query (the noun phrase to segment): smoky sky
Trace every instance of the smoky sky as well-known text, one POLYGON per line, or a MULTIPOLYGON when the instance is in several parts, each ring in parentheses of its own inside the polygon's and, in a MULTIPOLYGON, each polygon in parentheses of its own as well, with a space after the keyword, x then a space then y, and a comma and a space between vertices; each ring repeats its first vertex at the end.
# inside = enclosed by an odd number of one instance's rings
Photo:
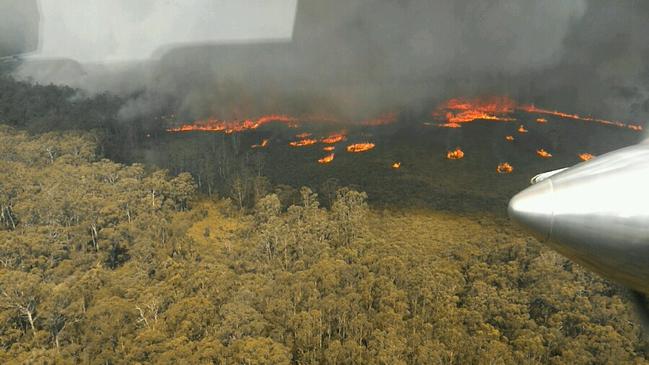
POLYGON ((643 1, 614 2, 602 0, 589 0, 587 9, 581 20, 572 24, 564 41, 564 54, 557 64, 522 75, 513 81, 520 93, 541 103, 579 112, 632 121, 645 122, 649 117, 649 46, 645 36, 649 33, 649 2, 643 1))
POLYGON ((46 58, 70 58, 83 63, 94 62, 129 61, 144 59, 154 56, 158 49, 188 42, 198 43, 248 41, 263 39, 290 39, 295 8, 295 0, 247 0, 243 1, 221 0, 136 0, 96 0, 83 2, 75 0, 40 0, 41 20, 41 42, 36 56, 46 58))
POLYGON ((294 1, 237 1, 233 0, 177 2, 177 9, 160 5, 164 1, 104 2, 100 12, 88 5, 70 10, 58 6, 59 20, 84 16, 84 22, 61 30, 50 25, 47 6, 41 5, 41 60, 26 60, 15 76, 41 83, 62 83, 78 87, 89 93, 110 91, 130 98, 119 114, 126 121, 170 111, 185 119, 208 117, 247 117, 262 113, 338 114, 354 119, 396 109, 430 108, 446 97, 504 94, 525 102, 598 116, 640 120, 649 115, 646 61, 649 48, 643 38, 649 29, 649 5, 642 1, 613 2, 602 0, 479 0, 355 0, 341 1, 299 0, 296 13, 294 1), (138 47, 138 43, 160 43, 156 57, 140 59, 146 47, 138 47), (79 36, 95 40, 77 47, 79 36), (226 13, 228 20, 219 19, 218 14, 226 13))
POLYGON ((39 14, 38 5, 35 0, 4 0, 0 2, 0 57, 5 57, 28 52, 36 50, 38 43, 38 32, 39 14))

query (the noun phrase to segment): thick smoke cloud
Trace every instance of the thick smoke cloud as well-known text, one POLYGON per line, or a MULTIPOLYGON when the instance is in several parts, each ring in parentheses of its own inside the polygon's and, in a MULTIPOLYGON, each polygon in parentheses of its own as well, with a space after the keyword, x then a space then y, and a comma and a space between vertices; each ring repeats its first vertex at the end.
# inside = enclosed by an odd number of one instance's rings
POLYGON ((345 90, 356 89, 356 97, 349 100, 364 101, 370 108, 375 101, 390 108, 390 104, 431 103, 431 98, 498 92, 509 84, 504 79, 556 64, 565 52, 564 41, 574 22, 581 18, 586 10, 587 4, 583 0, 555 1, 510 0, 470 1, 443 0, 439 1, 412 0, 395 2, 384 0, 358 0, 348 4, 334 5, 316 1, 303 1, 297 19, 295 42, 309 49, 305 53, 314 67, 306 68, 316 76, 312 83, 317 86, 319 80, 332 80, 337 85, 345 85, 345 90))
POLYGON ((35 0, 4 0, 0 2, 0 57, 8 57, 13 55, 26 53, 36 50, 38 45, 39 24, 39 15, 38 6, 35 0))
POLYGON ((44 15, 41 22, 42 34, 38 56, 48 58, 70 58, 82 63, 131 61, 147 59, 173 45, 191 42, 237 42, 264 39, 290 39, 292 27, 290 19, 295 8, 295 0, 246 0, 242 2, 227 0, 137 0, 97 0, 80 2, 76 0, 39 0, 41 11, 44 15))
POLYGON ((565 40, 565 53, 556 65, 522 76, 515 80, 520 93, 531 99, 559 108, 611 118, 643 122, 649 119, 649 52, 649 44, 646 40, 646 34, 649 34, 649 2, 638 0, 615 2, 600 0, 589 0, 587 10, 579 22, 574 23, 570 29, 565 40))
POLYGON ((128 120, 172 110, 187 119, 215 116, 224 118, 247 117, 261 113, 336 114, 352 120, 399 108, 431 108, 436 101, 447 97, 507 94, 522 101, 578 112, 623 119, 641 119, 649 115, 646 56, 648 47, 643 38, 648 29, 649 5, 641 1, 613 2, 601 0, 540 1, 536 0, 491 0, 478 2, 466 0, 364 0, 342 1, 300 0, 291 42, 251 43, 220 45, 186 45, 169 50, 160 59, 127 64, 80 65, 72 66, 68 63, 26 62, 17 76, 41 82, 53 81, 79 87, 91 92, 107 90, 131 97, 121 112, 122 119, 128 120))

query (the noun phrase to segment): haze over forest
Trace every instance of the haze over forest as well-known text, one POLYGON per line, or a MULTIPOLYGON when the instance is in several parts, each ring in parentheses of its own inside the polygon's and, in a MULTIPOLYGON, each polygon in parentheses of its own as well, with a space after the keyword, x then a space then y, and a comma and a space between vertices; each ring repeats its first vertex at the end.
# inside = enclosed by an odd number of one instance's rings
POLYGON ((627 290, 590 272, 544 246, 510 222, 506 215, 507 201, 538 173, 563 168, 643 140, 649 111, 647 73, 649 3, 642 1, 435 0, 141 1, 7 0, 0 2, 0 362, 10 364, 179 364, 648 364, 647 336, 627 290))
MULTIPOLYGON (((178 2, 152 3, 103 2, 103 11, 93 11, 86 5, 66 11, 45 0, 41 6, 42 57, 67 56, 73 62, 27 63, 18 70, 17 76, 47 83, 52 81, 82 88, 91 92, 109 91, 133 98, 121 116, 126 119, 174 111, 185 121, 215 116, 228 119, 235 115, 301 111, 321 112, 319 105, 325 103, 327 111, 358 119, 398 107, 418 108, 450 97, 506 94, 523 102, 530 102, 578 113, 631 121, 647 118, 646 67, 642 61, 649 51, 642 35, 646 33, 647 4, 637 0, 617 4, 600 0, 574 0, 555 2, 496 0, 483 3, 443 0, 433 1, 413 0, 398 3, 382 0, 359 0, 348 2, 323 2, 307 0, 279 2, 216 2, 189 26, 182 16, 172 17, 178 2), (176 34, 180 37, 196 40, 160 53, 160 61, 141 60, 154 45, 164 49, 164 34, 176 34), (90 39, 106 40, 108 34, 114 34, 111 42, 59 41, 82 27, 90 39), (156 22, 140 37, 142 46, 127 34, 150 22, 156 22), (56 27, 51 18, 71 23, 78 11, 84 14, 74 27, 56 27), (76 64, 104 55, 104 64, 76 64), (201 26, 213 12, 217 27, 201 26), (108 62, 114 58, 140 60, 134 63, 108 62), (237 39, 247 39, 239 47, 231 43, 237 39), (209 38, 217 44, 202 45, 209 38), (108 27, 98 27, 111 19, 108 27), (106 53, 116 48, 118 55, 106 53)), ((7 32, 16 35, 35 34, 37 28, 26 22, 17 29, 31 32, 7 32)), ((8 1, 32 14, 35 0, 20 2, 8 1)), ((187 14, 206 7, 181 7, 187 14)))

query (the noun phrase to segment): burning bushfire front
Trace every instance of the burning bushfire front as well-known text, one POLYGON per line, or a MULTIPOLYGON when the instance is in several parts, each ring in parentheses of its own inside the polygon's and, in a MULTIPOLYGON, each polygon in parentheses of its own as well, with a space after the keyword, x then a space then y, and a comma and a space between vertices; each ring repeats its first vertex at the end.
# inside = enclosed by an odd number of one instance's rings
MULTIPOLYGON (((333 163, 337 153, 360 154, 370 152, 378 147, 371 133, 365 132, 366 128, 381 128, 395 124, 397 120, 397 113, 386 113, 377 117, 349 124, 355 128, 356 132, 360 131, 360 136, 345 130, 331 131, 325 135, 301 130, 307 125, 341 125, 340 121, 334 118, 299 117, 282 114, 268 115, 253 119, 226 121, 212 118, 170 128, 166 131, 171 133, 192 132, 210 132, 230 134, 252 132, 264 126, 276 123, 297 131, 292 139, 284 143, 295 150, 318 147, 323 153, 316 161, 324 166, 333 163), (359 141, 363 135, 365 140, 359 141), (349 142, 350 138, 357 142, 349 142)), ((556 111, 537 107, 531 104, 519 104, 506 97, 493 97, 481 99, 451 99, 437 107, 430 115, 437 126, 447 128, 451 134, 475 121, 491 122, 507 126, 508 133, 501 136, 503 144, 530 144, 530 126, 536 129, 545 128, 549 124, 570 121, 578 121, 619 128, 637 132, 642 130, 642 125, 635 123, 627 123, 556 111)), ((446 160, 461 160, 465 158, 465 152, 460 144, 456 149, 445 151, 446 160)), ((528 146, 534 148, 536 156, 541 159, 551 159, 555 155, 543 146, 528 146)), ((514 166, 506 161, 498 161, 496 171, 500 174, 511 174, 514 170, 514 166)), ((572 155, 576 160, 587 161, 595 157, 590 151, 581 151, 572 155)), ((272 145, 270 138, 265 138, 251 145, 251 149, 265 149, 272 145)), ((398 170, 402 167, 402 161, 386 163, 386 167, 398 170)), ((422 125, 433 125, 428 121, 424 121, 422 125)))

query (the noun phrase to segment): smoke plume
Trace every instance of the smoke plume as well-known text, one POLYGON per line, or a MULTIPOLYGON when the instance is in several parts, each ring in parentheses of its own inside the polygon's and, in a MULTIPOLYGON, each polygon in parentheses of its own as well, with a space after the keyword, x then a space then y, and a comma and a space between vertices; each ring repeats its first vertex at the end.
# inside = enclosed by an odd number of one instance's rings
MULTIPOLYGON (((28 61, 16 72, 17 77, 43 83, 56 82, 78 87, 90 93, 108 91, 129 97, 119 115, 126 121, 170 111, 185 119, 209 117, 240 118, 265 113, 326 114, 354 120, 393 110, 414 109, 429 110, 435 102, 448 97, 505 94, 522 101, 573 112, 627 120, 641 120, 649 116, 647 57, 649 46, 643 38, 649 29, 649 4, 639 0, 616 2, 601 0, 540 1, 536 0, 491 0, 478 2, 466 0, 356 0, 340 1, 300 0, 294 18, 290 14, 283 16, 293 29, 291 40, 231 42, 217 45, 191 42, 164 48, 156 58, 134 62, 87 64, 69 61, 28 61)), ((111 17, 147 12, 141 9, 112 9, 111 17)), ((176 27, 191 23, 192 19, 176 19, 166 26, 176 27)), ((243 14, 235 23, 255 23, 243 14)), ((166 29, 164 24, 154 24, 152 30, 166 29)))

